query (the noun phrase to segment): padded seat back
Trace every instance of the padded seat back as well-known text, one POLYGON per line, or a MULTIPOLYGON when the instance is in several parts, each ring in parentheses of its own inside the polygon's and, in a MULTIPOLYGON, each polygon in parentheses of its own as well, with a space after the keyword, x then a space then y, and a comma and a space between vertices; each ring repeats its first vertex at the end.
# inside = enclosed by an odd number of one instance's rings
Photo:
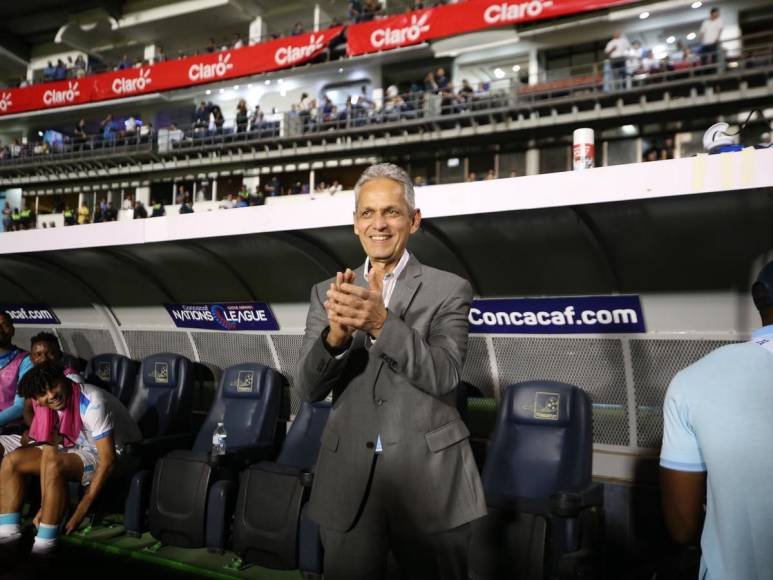
POLYGON ((192 363, 186 357, 172 353, 162 353, 148 356, 142 361, 139 380, 134 394, 129 405, 129 412, 139 426, 144 438, 151 438, 188 431, 191 427, 191 423, 194 379, 192 363))
POLYGON ((66 367, 76 370, 79 374, 83 374, 87 366, 87 360, 71 354, 67 353, 62 353, 62 364, 66 367))
POLYGON ((280 373, 269 367, 255 363, 246 363, 230 367, 224 371, 216 396, 194 443, 194 452, 207 452, 211 449, 212 436, 219 422, 223 422, 227 435, 227 449, 234 449, 255 446, 270 446, 274 443, 283 390, 286 381, 280 373))
POLYGON ((533 381, 513 385, 507 388, 501 401, 496 424, 482 478, 487 501, 491 505, 508 504, 511 500, 527 498, 547 498, 556 492, 585 488, 592 482, 592 412, 590 399, 584 391, 572 385, 550 381, 533 381))
POLYGON ((315 527, 311 539, 299 537, 301 512, 310 492, 310 479, 303 475, 312 471, 316 463, 322 434, 332 406, 327 401, 311 404, 303 404, 288 433, 276 463, 260 462, 243 471, 241 476, 234 521, 233 551, 244 561, 275 569, 294 569, 298 567, 298 552, 306 549, 309 544, 319 544, 318 533, 315 527))
POLYGON ((134 393, 140 368, 139 362, 118 354, 110 353, 98 354, 90 360, 86 368, 85 374, 86 382, 100 387, 110 392, 126 406, 128 406, 134 393))

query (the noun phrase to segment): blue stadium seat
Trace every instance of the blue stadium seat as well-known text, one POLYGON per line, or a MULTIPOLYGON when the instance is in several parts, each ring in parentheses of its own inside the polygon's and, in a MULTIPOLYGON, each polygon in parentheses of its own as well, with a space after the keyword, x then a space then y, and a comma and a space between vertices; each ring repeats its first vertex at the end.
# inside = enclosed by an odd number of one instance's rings
POLYGON ((62 353, 62 363, 65 367, 69 367, 73 369, 82 374, 85 370, 87 366, 87 360, 71 354, 67 353, 62 353))
POLYGON ((276 448, 282 397, 286 380, 280 373, 266 366, 248 363, 230 367, 224 373, 214 402, 191 450, 173 451, 155 463, 149 509, 149 527, 152 535, 164 544, 189 548, 207 547, 214 551, 224 551, 234 496, 235 473, 252 462, 274 457, 276 448), (218 423, 223 421, 227 434, 227 452, 225 456, 210 457, 212 437, 218 423))
POLYGON ((321 435, 332 406, 327 402, 302 405, 289 432, 276 462, 259 462, 241 473, 234 523, 233 551, 246 563, 254 563, 271 569, 299 569, 306 574, 320 574, 322 567, 322 552, 318 526, 306 516, 306 505, 313 480, 313 473, 319 451, 321 435))
POLYGON ((597 562, 602 517, 603 487, 592 482, 592 410, 589 396, 578 387, 551 381, 533 381, 511 386, 505 390, 498 413, 497 422, 482 477, 490 514, 473 523, 470 565, 471 578, 475 580, 513 578, 535 580, 597 577, 597 562))
POLYGON ((135 389, 140 366, 139 362, 118 354, 106 353, 97 355, 90 360, 85 370, 85 381, 109 391, 125 405, 129 405, 135 389))

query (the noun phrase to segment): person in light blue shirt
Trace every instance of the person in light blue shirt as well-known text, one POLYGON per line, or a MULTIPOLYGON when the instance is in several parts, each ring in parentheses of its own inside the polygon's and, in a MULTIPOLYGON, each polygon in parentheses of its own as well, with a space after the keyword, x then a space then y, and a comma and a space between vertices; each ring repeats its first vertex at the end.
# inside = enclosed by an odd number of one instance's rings
POLYGON ((667 529, 677 542, 690 543, 697 539, 705 515, 700 541, 702 552, 699 580, 773 580, 773 495, 770 490, 773 479, 773 262, 769 262, 761 271, 752 288, 754 302, 761 315, 763 327, 754 332, 751 341, 719 348, 676 375, 669 386, 664 403, 664 435, 660 459, 663 508, 667 529))
POLYGON ((24 401, 16 392, 18 383, 24 375, 33 365, 27 353, 12 343, 15 332, 15 328, 10 314, 4 311, 0 311, 0 388, 4 391, 1 398, 13 404, 4 407, 0 414, 0 428, 21 419, 23 415, 24 401))

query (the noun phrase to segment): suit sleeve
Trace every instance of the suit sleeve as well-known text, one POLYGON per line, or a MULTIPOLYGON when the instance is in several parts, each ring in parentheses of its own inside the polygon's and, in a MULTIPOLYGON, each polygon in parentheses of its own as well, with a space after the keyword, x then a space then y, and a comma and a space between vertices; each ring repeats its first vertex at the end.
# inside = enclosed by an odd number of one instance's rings
POLYGON ((297 394, 303 401, 312 402, 323 400, 331 391, 346 365, 349 351, 338 357, 332 356, 323 343, 321 334, 329 325, 320 293, 324 285, 320 284, 313 287, 311 293, 309 310, 307 316, 305 333, 297 366, 297 377, 294 388, 297 394))
POLYGON ((381 357, 394 372, 404 376, 413 386, 433 396, 440 397, 452 392, 461 380, 463 363, 466 353, 469 327, 468 315, 472 297, 472 288, 467 280, 460 280, 457 284, 442 302, 433 318, 427 339, 392 312, 388 312, 388 318, 377 340, 370 350, 370 357, 381 357))

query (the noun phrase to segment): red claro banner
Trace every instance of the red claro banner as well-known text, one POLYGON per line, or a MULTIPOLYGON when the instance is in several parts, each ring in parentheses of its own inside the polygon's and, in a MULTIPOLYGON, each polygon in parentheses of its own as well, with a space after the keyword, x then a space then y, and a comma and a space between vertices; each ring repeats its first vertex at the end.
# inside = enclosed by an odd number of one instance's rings
POLYGON ((110 99, 116 99, 214 82, 282 69, 305 63, 319 56, 329 45, 331 41, 342 33, 344 27, 340 26, 318 32, 279 39, 251 46, 169 61, 153 65, 94 75, 75 80, 53 82, 16 89, 0 89, 0 116, 34 110, 47 109, 110 99))
POLYGON ((636 0, 527 0, 510 2, 486 0, 469 0, 464 2, 409 12, 401 15, 350 26, 347 33, 348 55, 354 56, 413 45, 431 40, 489 28, 523 23, 594 10, 630 3, 636 0))

